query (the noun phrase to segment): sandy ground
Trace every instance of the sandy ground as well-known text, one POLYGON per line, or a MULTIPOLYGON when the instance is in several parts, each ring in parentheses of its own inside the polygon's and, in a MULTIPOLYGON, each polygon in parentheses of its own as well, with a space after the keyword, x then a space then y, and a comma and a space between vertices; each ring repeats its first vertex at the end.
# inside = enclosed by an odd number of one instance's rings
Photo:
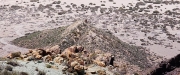
MULTIPOLYGON (((96 26, 95 27, 111 31, 117 37, 125 42, 129 43, 133 45, 142 46, 142 41, 141 43, 140 39, 145 39, 143 40, 149 41, 150 45, 144 46, 152 52, 156 53, 158 55, 163 56, 166 58, 170 58, 180 53, 180 48, 179 43, 168 40, 166 34, 161 31, 162 30, 154 29, 149 29, 151 32, 147 34, 147 36, 145 36, 145 34, 138 29, 144 26, 142 26, 137 25, 140 23, 136 23, 132 21, 132 16, 129 15, 125 16, 122 14, 118 14, 114 13, 114 12, 108 15, 104 14, 100 14, 99 9, 96 12, 96 14, 92 13, 89 11, 82 11, 76 12, 73 8, 73 13, 68 13, 60 16, 56 14, 53 14, 52 18, 49 18, 45 17, 46 13, 38 12, 25 12, 19 11, 15 12, 9 11, 1 11, 0 13, 3 17, 0 18, 0 56, 4 56, 8 53, 18 51, 25 52, 29 49, 22 48, 15 46, 10 43, 13 39, 23 36, 27 33, 30 33, 35 31, 49 29, 56 28, 62 26, 68 25, 72 23, 73 23, 74 19, 85 18, 91 21, 92 25, 96 26), (149 36, 155 36, 155 33, 156 34, 160 35, 155 37, 159 39, 157 40, 165 40, 163 41, 152 41, 146 38, 149 36), (42 14, 38 17, 32 17, 31 14, 33 13, 37 13, 42 14), (59 20, 55 23, 50 23, 51 20, 59 20), (153 44, 156 43, 160 43, 160 42, 164 43, 161 45, 153 44), (129 29, 124 29, 126 28, 131 28, 129 29), (166 47, 166 46, 170 46, 171 47, 166 47), (118 17, 120 18, 115 18, 118 17), (114 24, 116 23, 117 25, 114 24)), ((61 6, 63 10, 68 10, 71 8, 66 8, 66 5, 70 5, 72 3, 79 5, 83 4, 88 5, 90 4, 88 3, 94 3, 97 5, 95 6, 100 6, 102 4, 107 4, 104 6, 102 6, 102 8, 115 6, 116 7, 125 6, 129 4, 130 2, 134 6, 136 2, 136 0, 127 0, 123 1, 117 0, 113 0, 113 2, 109 2, 108 0, 99 1, 99 0, 70 0, 61 0, 61 6)), ((9 4, 10 5, 14 4, 23 6, 34 4, 35 4, 35 7, 39 5, 40 4, 46 5, 55 0, 40 0, 40 3, 22 3, 25 2, 29 2, 29 0, 17 0, 18 2, 11 0, 0 0, 0 5, 5 5, 9 4)), ((166 10, 170 10, 174 8, 179 8, 180 5, 162 5, 162 12, 166 10)), ((176 34, 176 37, 180 37, 180 35, 179 30, 173 30, 169 27, 168 30, 171 34, 176 34)), ((153 10, 159 10, 161 9, 154 8, 148 13, 152 13, 153 10)), ((91 5, 89 6, 93 7, 96 5, 91 5)), ((161 5, 152 5, 155 6, 161 6, 161 5)), ((179 20, 178 18, 175 19, 179 20)), ((34 6, 29 6, 32 7, 34 6)))

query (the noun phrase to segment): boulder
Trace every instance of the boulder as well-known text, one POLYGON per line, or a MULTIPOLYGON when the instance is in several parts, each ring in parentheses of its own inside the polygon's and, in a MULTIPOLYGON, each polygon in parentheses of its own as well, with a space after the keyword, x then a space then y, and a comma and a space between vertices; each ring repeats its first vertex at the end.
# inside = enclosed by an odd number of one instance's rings
POLYGON ((84 70, 84 66, 82 65, 77 65, 73 68, 75 69, 73 70, 80 71, 84 70))
POLYGON ((42 58, 42 55, 37 55, 36 54, 35 59, 39 59, 38 60, 42 58))
POLYGON ((15 53, 11 53, 6 57, 11 59, 13 58, 22 56, 21 55, 21 52, 13 52, 15 53))
POLYGON ((95 49, 95 54, 101 54, 103 52, 101 50, 97 49, 95 49))
POLYGON ((64 59, 61 57, 55 57, 53 61, 56 63, 60 63, 59 64, 63 63, 64 59))
POLYGON ((93 60, 94 64, 96 64, 102 67, 105 67, 106 66, 104 62, 97 60, 93 60))
POLYGON ((61 57, 65 57, 69 59, 72 57, 74 57, 75 54, 74 54, 76 51, 77 47, 76 46, 72 46, 66 49, 61 53, 61 57))
POLYGON ((27 58, 29 56, 24 54, 19 56, 22 58, 27 58))
POLYGON ((74 67, 79 64, 77 61, 73 61, 75 62, 71 62, 71 67, 74 67))
POLYGON ((35 60, 35 57, 34 56, 30 56, 26 58, 24 58, 24 61, 30 61, 35 60))
POLYGON ((106 75, 106 71, 104 70, 98 70, 97 73, 99 75, 106 75))
POLYGON ((85 48, 81 46, 77 46, 77 52, 82 52, 84 49, 85 48))
POLYGON ((37 50, 39 54, 40 55, 44 56, 47 55, 45 50, 43 49, 39 49, 37 50))
POLYGON ((84 65, 84 61, 82 59, 78 59, 77 61, 80 65, 84 65))
POLYGON ((60 54, 61 53, 60 46, 58 45, 56 45, 46 50, 47 53, 56 54, 60 54))
POLYGON ((157 65, 151 68, 150 67, 150 72, 146 72, 148 73, 145 75, 162 75, 166 74, 170 72, 172 72, 179 68, 180 68, 180 54, 179 54, 174 57, 165 61, 163 61, 157 65))
POLYGON ((47 62, 52 61, 52 57, 49 55, 43 57, 43 61, 47 62))
POLYGON ((62 71, 66 71, 68 68, 67 66, 62 66, 62 71))

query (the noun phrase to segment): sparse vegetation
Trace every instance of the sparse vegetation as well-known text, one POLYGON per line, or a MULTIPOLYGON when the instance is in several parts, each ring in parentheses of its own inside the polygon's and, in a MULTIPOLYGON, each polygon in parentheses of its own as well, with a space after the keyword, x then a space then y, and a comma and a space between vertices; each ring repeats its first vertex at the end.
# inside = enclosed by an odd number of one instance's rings
POLYGON ((66 27, 59 27, 61 28, 57 28, 53 30, 46 30, 42 33, 39 31, 35 32, 31 34, 26 34, 26 36, 24 37, 18 38, 13 41, 13 43, 19 46, 33 49, 34 48, 42 48, 48 46, 52 46, 56 44, 59 44, 60 39, 61 40, 60 36, 61 38, 61 33, 63 32, 66 27), (35 41, 30 41, 30 40, 34 40, 35 41))

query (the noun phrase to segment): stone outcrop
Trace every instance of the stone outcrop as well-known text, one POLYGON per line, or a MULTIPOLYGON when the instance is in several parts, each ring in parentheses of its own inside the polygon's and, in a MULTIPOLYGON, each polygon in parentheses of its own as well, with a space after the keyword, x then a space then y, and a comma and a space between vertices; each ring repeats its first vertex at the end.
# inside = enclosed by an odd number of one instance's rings
MULTIPOLYGON (((51 55, 55 55, 62 52, 62 57, 73 58, 73 59, 77 57, 76 53, 83 51, 85 46, 86 50, 93 52, 97 49, 102 50, 100 51, 111 53, 112 55, 116 55, 113 57, 116 59, 123 59, 133 65, 137 65, 141 68, 147 68, 152 65, 151 61, 149 61, 149 60, 151 56, 144 48, 135 46, 132 46, 124 42, 123 42, 113 35, 111 32, 100 29, 94 27, 86 20, 79 20, 66 27, 55 28, 57 29, 46 30, 39 32, 35 32, 31 34, 29 34, 23 37, 21 37, 25 39, 21 40, 21 38, 13 40, 16 41, 14 44, 24 47, 29 48, 40 48, 45 47, 45 48, 49 47, 53 45, 58 45, 46 50, 48 52, 53 54, 49 54, 51 55), (67 48, 74 45, 77 45, 76 48, 67 48), (38 37, 33 35, 43 36, 44 37, 38 37), (29 40, 30 37, 32 42, 27 41, 29 40), (84 47, 78 47, 78 45, 82 46, 84 47), (34 36, 34 38, 31 38, 32 36, 34 36), (46 43, 44 45, 44 42, 48 42, 46 43), (55 41, 54 42, 50 42, 53 41, 55 41), (53 40, 58 40, 56 41, 53 40)), ((105 61, 103 57, 103 60, 99 60, 102 62, 106 64, 107 64, 106 59, 105 61)), ((108 62, 109 63, 111 59, 109 57, 108 62)), ((37 58, 41 58, 39 55, 37 58)), ((111 64, 112 65, 113 65, 112 61, 111 64)))
POLYGON ((58 45, 56 45, 46 50, 47 53, 53 54, 57 54, 61 53, 60 46, 58 45))
POLYGON ((159 64, 152 68, 151 69, 149 75, 178 75, 180 72, 176 71, 180 68, 180 54, 178 54, 178 55, 168 60, 164 61, 163 61, 159 64))
POLYGON ((21 53, 22 52, 13 52, 15 53, 11 53, 6 57, 9 58, 12 59, 10 58, 20 57, 21 53))
MULTIPOLYGON (((55 54, 57 55, 53 55, 51 54, 55 52, 53 51, 60 50, 58 45, 54 46, 49 49, 43 50, 45 49, 35 49, 29 50, 29 52, 24 54, 18 53, 20 52, 11 53, 9 57, 12 59, 21 58, 23 60, 28 61, 37 60, 37 61, 41 60, 45 62, 52 63, 56 63, 60 65, 62 64, 64 65, 64 69, 63 67, 62 71, 71 73, 75 73, 75 72, 79 75, 81 75, 85 73, 85 70, 88 70, 89 66, 89 65, 93 65, 93 64, 100 67, 105 67, 111 65, 109 64, 111 63, 107 64, 108 60, 105 60, 111 58, 112 54, 110 53, 106 53, 100 50, 95 52, 87 51, 81 46, 75 46, 75 45, 65 49, 63 52, 57 53, 55 54), (14 55, 17 54, 19 55, 14 55), (92 62, 87 62, 90 61, 92 62)), ((100 74, 101 74, 105 75, 106 73, 107 72, 99 71, 97 72, 100 74)), ((53 66, 50 68, 58 69, 57 67, 53 66)))

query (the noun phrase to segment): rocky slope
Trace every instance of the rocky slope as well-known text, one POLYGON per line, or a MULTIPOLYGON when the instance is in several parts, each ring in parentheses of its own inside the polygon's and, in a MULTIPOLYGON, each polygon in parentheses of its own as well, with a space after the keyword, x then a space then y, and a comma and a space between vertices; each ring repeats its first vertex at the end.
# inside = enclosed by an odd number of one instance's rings
POLYGON ((59 45, 61 49, 60 48, 61 53, 65 49, 73 45, 80 45, 86 48, 87 51, 94 52, 94 50, 101 50, 105 52, 108 52, 115 56, 115 62, 119 63, 119 62, 123 61, 126 63, 133 65, 142 69, 148 68, 154 64, 158 61, 162 60, 161 59, 160 57, 152 55, 153 54, 148 53, 148 51, 141 47, 133 46, 123 42, 113 35, 108 31, 104 31, 100 29, 94 27, 89 24, 87 20, 79 20, 74 23, 66 27, 63 27, 50 30, 47 30, 35 32, 31 34, 26 34, 26 36, 19 38, 15 39, 13 42, 14 44, 22 47, 31 48, 49 48, 50 46, 58 44, 59 45))
POLYGON ((178 54, 178 55, 172 58, 165 61, 163 61, 157 65, 150 69, 149 74, 150 75, 178 75, 180 72, 179 73, 180 67, 180 54, 178 54))
MULTIPOLYGON (((43 71, 45 74, 43 75, 70 75, 68 74, 77 75, 90 75, 94 74, 103 75, 111 75, 116 74, 110 71, 112 71, 111 68, 114 69, 116 68, 114 67, 113 66, 114 58, 110 53, 106 53, 99 50, 95 50, 97 51, 93 52, 94 53, 86 51, 84 47, 80 46, 72 46, 68 48, 67 48, 62 52, 58 51, 60 50, 60 47, 57 45, 45 50, 41 49, 33 49, 28 51, 30 52, 23 54, 20 53, 22 52, 17 52, 9 54, 7 57, 8 58, 12 60, 12 59, 17 61, 18 62, 9 61, 5 63, 5 62, 3 63, 9 66, 13 66, 12 70, 10 71, 23 72, 24 72, 30 75, 35 75, 33 74, 42 75, 37 73, 39 73, 39 71, 43 71)), ((2 68, 3 65, 2 64, 0 68, 2 68)), ((1 74, 1 69, 0 72, 1 74)))

